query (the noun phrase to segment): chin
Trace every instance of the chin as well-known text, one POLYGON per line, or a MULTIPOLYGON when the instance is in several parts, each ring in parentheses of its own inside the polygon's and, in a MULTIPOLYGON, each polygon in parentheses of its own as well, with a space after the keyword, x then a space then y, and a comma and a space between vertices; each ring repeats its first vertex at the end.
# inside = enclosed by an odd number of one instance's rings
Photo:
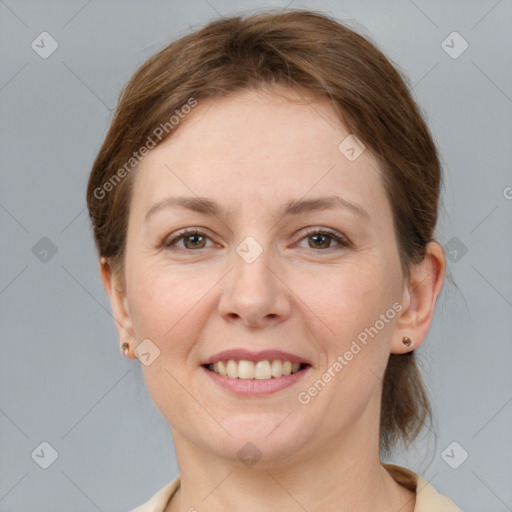
POLYGON ((225 431, 218 429, 219 434, 214 439, 210 436, 202 441, 208 445, 210 450, 220 456, 229 458, 231 462, 235 462, 248 467, 255 459, 259 468, 270 467, 297 454, 298 449, 306 442, 307 434, 302 427, 294 424, 292 419, 286 417, 288 413, 260 413, 247 414, 219 422, 233 437, 229 436, 225 431))

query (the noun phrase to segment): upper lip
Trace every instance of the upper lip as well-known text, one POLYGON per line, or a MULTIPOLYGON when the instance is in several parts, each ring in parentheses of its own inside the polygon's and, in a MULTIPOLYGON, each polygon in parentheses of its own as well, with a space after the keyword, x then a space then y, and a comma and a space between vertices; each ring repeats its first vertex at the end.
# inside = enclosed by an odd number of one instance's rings
POLYGON ((301 357, 284 351, 271 349, 272 350, 265 350, 257 352, 251 352, 245 349, 231 349, 222 351, 215 354, 202 361, 200 364, 205 365, 227 360, 231 359, 234 360, 247 360, 255 362, 265 360, 271 360, 278 359, 294 363, 311 364, 305 359, 301 357))

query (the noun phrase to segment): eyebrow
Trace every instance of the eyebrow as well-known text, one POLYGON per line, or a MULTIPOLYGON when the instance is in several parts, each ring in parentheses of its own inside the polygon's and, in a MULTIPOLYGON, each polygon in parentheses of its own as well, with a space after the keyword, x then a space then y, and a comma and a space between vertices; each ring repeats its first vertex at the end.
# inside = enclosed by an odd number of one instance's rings
MULTIPOLYGON (((369 219, 370 215, 363 207, 352 202, 338 195, 331 195, 333 196, 294 200, 287 202, 278 214, 279 218, 292 215, 297 215, 312 211, 324 210, 334 208, 339 208, 348 210, 357 215, 364 218, 369 219)), ((179 196, 175 197, 169 197, 159 201, 149 208, 145 215, 145 222, 157 212, 169 208, 181 208, 213 216, 221 217, 225 213, 223 208, 213 200, 205 197, 196 197, 179 196)))

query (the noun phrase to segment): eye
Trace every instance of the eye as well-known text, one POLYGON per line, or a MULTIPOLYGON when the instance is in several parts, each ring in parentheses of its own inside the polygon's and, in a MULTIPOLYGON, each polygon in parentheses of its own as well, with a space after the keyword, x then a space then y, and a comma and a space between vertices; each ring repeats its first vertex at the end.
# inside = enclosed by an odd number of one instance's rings
MULTIPOLYGON (((186 228, 166 239, 162 242, 161 247, 171 250, 175 248, 181 250, 190 252, 196 250, 208 248, 207 241, 211 241, 207 233, 196 228, 186 228), (182 246, 178 245, 183 242, 182 246)), ((319 252, 325 252, 342 248, 350 247, 350 244, 344 236, 332 230, 324 228, 310 228, 301 239, 301 241, 309 239, 313 242, 308 244, 309 248, 319 252), (333 241, 337 243, 333 247, 331 244, 333 241)))
POLYGON ((312 228, 306 232, 306 235, 301 240, 311 239, 312 243, 308 243, 309 248, 322 252, 327 252, 325 250, 345 248, 350 246, 350 244, 344 236, 334 231, 327 229, 312 228), (336 246, 331 246, 332 241, 338 242, 336 246))
POLYGON ((209 238, 206 233, 195 228, 188 228, 180 231, 170 238, 168 238, 162 243, 162 247, 167 248, 174 246, 178 247, 178 249, 189 250, 204 249, 206 242, 209 238), (180 247, 177 244, 183 240, 184 246, 180 247))

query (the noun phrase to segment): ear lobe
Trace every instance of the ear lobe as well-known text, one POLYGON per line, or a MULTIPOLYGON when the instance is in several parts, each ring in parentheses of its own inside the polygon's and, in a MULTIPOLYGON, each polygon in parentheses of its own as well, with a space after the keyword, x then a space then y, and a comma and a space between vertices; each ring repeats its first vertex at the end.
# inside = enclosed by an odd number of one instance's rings
POLYGON ((112 270, 111 266, 105 257, 101 257, 99 261, 99 270, 103 285, 108 295, 110 300, 116 327, 119 336, 120 344, 127 343, 132 346, 134 341, 133 325, 125 292, 119 284, 117 277, 112 270))
POLYGON ((436 302, 443 285, 446 271, 446 261, 442 247, 436 242, 431 242, 427 245, 424 260, 411 269, 410 280, 402 298, 403 309, 396 324, 396 333, 391 346, 391 353, 402 354, 418 348, 423 342, 431 326, 435 309, 436 302), (409 337, 413 344, 409 349, 402 341, 405 336, 409 337))

